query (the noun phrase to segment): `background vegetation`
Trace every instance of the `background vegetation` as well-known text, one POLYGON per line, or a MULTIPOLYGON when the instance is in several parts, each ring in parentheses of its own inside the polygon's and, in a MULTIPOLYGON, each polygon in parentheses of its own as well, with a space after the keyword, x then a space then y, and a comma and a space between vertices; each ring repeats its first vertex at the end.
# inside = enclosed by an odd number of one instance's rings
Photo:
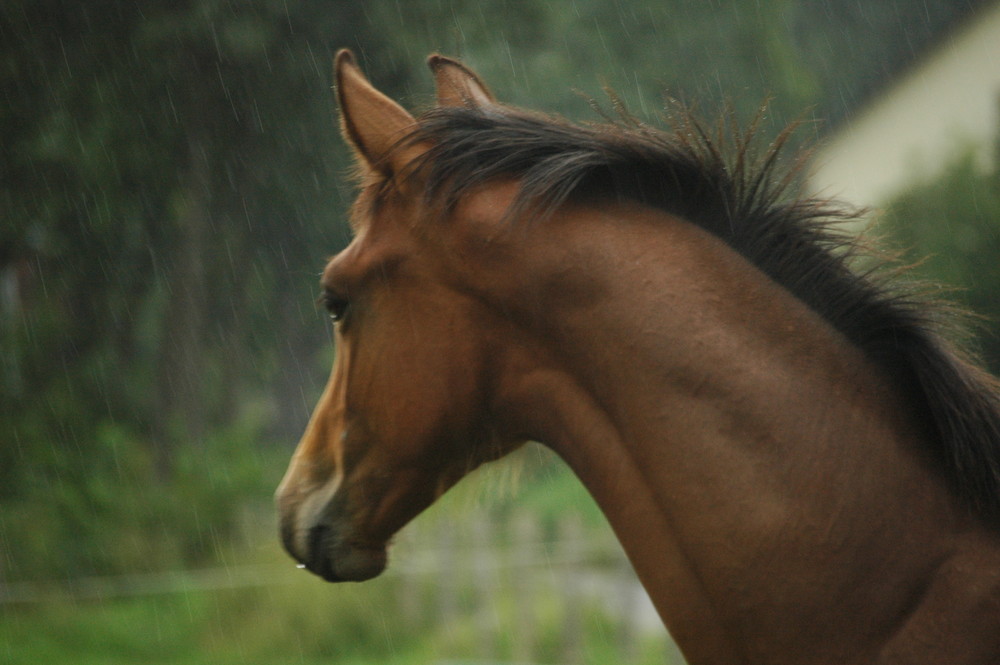
MULTIPOLYGON (((342 176, 347 164, 332 113, 330 62, 336 47, 351 46, 377 85, 414 108, 427 105, 432 89, 422 61, 432 50, 463 56, 505 101, 592 119, 587 100, 612 85, 638 116, 655 119, 666 93, 713 113, 728 102, 747 119, 770 97, 765 133, 807 113, 806 141, 847 120, 869 95, 981 3, 938 0, 850 3, 809 0, 499 2, 295 0, 156 2, 8 0, 0 6, 0 131, 2 135, 0 259, 0 662, 346 662, 428 663, 443 657, 513 657, 516 644, 476 647, 481 628, 473 619, 417 620, 396 614, 406 576, 335 590, 297 572, 277 549, 269 498, 328 371, 331 353, 325 322, 313 307, 316 276, 325 259, 348 241, 343 215, 351 196, 342 176)), ((967 288, 959 297, 987 317, 1000 318, 1000 174, 982 174, 967 160, 956 163, 943 179, 916 187, 890 206, 885 223, 915 255, 934 254, 925 267, 934 278, 967 288)), ((518 520, 512 504, 530 506, 539 518, 543 558, 557 555, 556 515, 579 515, 588 542, 612 540, 578 486, 548 456, 534 451, 517 483, 482 478, 421 521, 430 526, 458 510, 461 524, 488 522, 500 533, 518 520)), ((581 619, 587 644, 568 651, 552 631, 566 624, 566 608, 541 605, 531 612, 552 630, 536 637, 538 661, 663 662, 670 649, 662 639, 621 653, 614 622, 595 608, 581 619)), ((504 605, 501 591, 514 581, 497 579, 492 605, 496 623, 512 623, 519 612, 504 605)), ((1000 370, 1000 344, 987 325, 982 348, 1000 370)), ((598 552, 595 561, 614 564, 614 554, 598 552)))
POLYGON ((970 312, 969 329, 977 335, 972 345, 994 374, 1000 374, 1000 167, 1000 159, 994 158, 992 170, 984 173, 971 152, 965 152, 947 167, 941 175, 933 180, 915 183, 887 205, 883 224, 899 248, 906 250, 904 257, 917 264, 915 272, 928 281, 945 287, 946 297, 960 304, 970 312))

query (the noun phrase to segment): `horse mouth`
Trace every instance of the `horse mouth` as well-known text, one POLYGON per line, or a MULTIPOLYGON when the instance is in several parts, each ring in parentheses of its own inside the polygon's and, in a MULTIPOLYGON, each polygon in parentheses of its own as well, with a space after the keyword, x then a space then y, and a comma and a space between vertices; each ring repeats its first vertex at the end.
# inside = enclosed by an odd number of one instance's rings
POLYGON ((387 551, 385 546, 372 546, 353 543, 345 539, 334 529, 326 525, 316 525, 309 530, 306 555, 301 561, 305 568, 328 582, 363 581, 376 577, 385 570, 387 563, 387 551))

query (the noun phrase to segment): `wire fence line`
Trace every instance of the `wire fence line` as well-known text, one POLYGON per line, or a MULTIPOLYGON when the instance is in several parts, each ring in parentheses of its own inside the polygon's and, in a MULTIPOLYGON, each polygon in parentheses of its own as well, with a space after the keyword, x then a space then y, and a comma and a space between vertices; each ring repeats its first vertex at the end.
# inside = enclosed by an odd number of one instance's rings
MULTIPOLYGON (((388 588, 401 623, 412 627, 428 621, 442 628, 438 644, 445 652, 470 653, 485 664, 502 655, 515 663, 545 662, 582 663, 597 613, 604 622, 598 632, 607 645, 613 643, 623 662, 637 662, 637 654, 652 638, 668 656, 672 648, 657 614, 613 536, 586 530, 578 517, 568 516, 551 524, 524 513, 498 523, 487 519, 469 520, 458 530, 453 520, 441 519, 411 525, 398 538, 386 576, 396 580, 388 588)), ((289 559, 285 561, 44 581, 0 582, 0 607, 41 606, 48 602, 101 602, 132 597, 194 593, 296 584, 310 576, 289 559)), ((683 662, 671 655, 665 662, 683 662)))
POLYGON ((201 569, 188 569, 143 573, 133 573, 110 576, 95 576, 64 580, 55 580, 36 582, 17 582, 0 585, 0 604, 17 604, 40 603, 68 597, 91 600, 148 595, 179 593, 268 585, 279 583, 281 579, 276 573, 288 567, 275 564, 252 564, 201 569))
MULTIPOLYGON (((149 595, 184 593, 288 584, 292 580, 287 573, 297 566, 290 561, 286 564, 247 564, 103 576, 91 576, 72 579, 0 583, 0 605, 42 603, 69 597, 84 600, 98 600, 149 595)), ((503 554, 500 550, 489 562, 489 568, 498 570, 507 568, 599 566, 608 562, 608 550, 585 541, 570 542, 563 540, 520 544, 515 553, 503 554)), ((478 548, 464 547, 447 553, 443 548, 410 550, 386 570, 385 576, 421 576, 456 572, 450 563, 455 560, 461 568, 474 572, 481 572, 482 564, 474 561, 478 548)))

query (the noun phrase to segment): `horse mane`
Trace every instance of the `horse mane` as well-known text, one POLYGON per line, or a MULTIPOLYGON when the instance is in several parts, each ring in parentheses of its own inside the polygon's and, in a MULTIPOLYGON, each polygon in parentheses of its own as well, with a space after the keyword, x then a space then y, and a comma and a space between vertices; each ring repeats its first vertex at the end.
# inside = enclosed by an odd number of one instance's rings
POLYGON ((508 216, 513 223, 537 223, 566 201, 632 200, 678 215, 714 234, 831 323, 892 379, 932 428, 930 453, 951 487, 977 515, 995 522, 1000 520, 1000 382, 975 366, 968 354, 947 340, 951 307, 938 303, 907 281, 895 279, 900 270, 886 270, 889 259, 869 260, 867 269, 855 271, 856 258, 871 256, 856 238, 836 228, 837 223, 856 217, 855 212, 826 201, 787 195, 799 168, 779 172, 779 154, 791 130, 784 131, 758 159, 750 149, 754 131, 733 132, 733 122, 722 121, 712 133, 685 111, 673 120, 673 131, 656 130, 621 112, 618 121, 583 125, 507 106, 480 108, 437 108, 422 115, 407 141, 431 146, 414 168, 425 178, 427 202, 450 207, 470 188, 504 177, 521 179, 521 191, 508 216))

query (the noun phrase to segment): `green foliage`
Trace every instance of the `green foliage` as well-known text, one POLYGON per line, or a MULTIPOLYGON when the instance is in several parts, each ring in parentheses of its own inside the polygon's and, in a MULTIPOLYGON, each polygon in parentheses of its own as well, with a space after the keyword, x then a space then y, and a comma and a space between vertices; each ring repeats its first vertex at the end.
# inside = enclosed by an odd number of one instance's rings
POLYGON ((159 571, 182 565, 197 566, 218 560, 220 549, 242 536, 244 514, 253 497, 269 497, 284 457, 276 451, 264 455, 256 444, 260 430, 247 425, 219 434, 204 442, 184 446, 177 451, 176 471, 170 482, 157 480, 149 447, 124 428, 105 422, 94 433, 94 438, 85 448, 74 441, 63 447, 50 446, 38 449, 30 463, 21 462, 19 480, 31 489, 6 502, 0 526, 0 541, 6 554, 6 578, 15 580, 48 582, 114 574, 123 571, 159 571))
MULTIPOLYGON (((328 585, 295 568, 271 537, 262 542, 260 531, 273 532, 272 521, 250 527, 253 537, 241 545, 216 548, 213 559, 230 567, 235 578, 248 564, 260 577, 261 585, 209 590, 196 585, 131 597, 113 595, 129 585, 109 586, 112 597, 102 598, 99 593, 72 599, 58 596, 38 604, 4 607, 0 626, 0 657, 5 663, 64 662, 124 663, 129 662, 172 663, 391 663, 415 665, 479 655, 485 660, 511 660, 517 651, 517 634, 509 628, 531 614, 534 662, 563 662, 567 643, 565 627, 567 611, 580 612, 580 651, 589 663, 624 662, 618 635, 620 620, 607 610, 607 598, 593 597, 569 606, 566 600, 565 568, 543 562, 558 555, 558 550, 537 549, 538 559, 490 571, 495 586, 482 598, 483 579, 469 565, 467 538, 456 553, 463 565, 451 570, 439 554, 428 560, 436 565, 422 572, 412 567, 417 553, 438 554, 441 546, 434 536, 459 525, 490 518, 489 533, 494 552, 508 547, 505 518, 490 519, 493 505, 483 505, 480 493, 491 488, 496 479, 475 477, 423 517, 394 555, 395 565, 385 576, 361 585, 328 585), (456 615, 444 621, 439 604, 443 577, 459 582, 456 615), (509 590, 529 579, 530 605, 509 590), (403 595, 416 593, 417 604, 407 614, 403 595), (483 617, 488 617, 491 627, 484 630, 483 617)), ((663 663, 665 635, 636 642, 639 663, 663 663)), ((587 528, 586 541, 612 543, 606 523, 587 528)), ((557 491, 561 480, 552 476, 532 489, 557 491)), ((234 539, 220 533, 217 542, 234 539)), ((519 500, 512 494, 505 503, 519 500)))
MULTIPOLYGON (((343 218, 352 194, 343 176, 350 160, 338 138, 329 86, 332 52, 352 46, 378 86, 411 106, 427 106, 432 94, 423 59, 433 50, 464 57, 505 101, 594 120, 585 97, 603 101, 606 83, 641 117, 656 119, 665 94, 696 104, 709 116, 729 102, 744 120, 773 98, 763 131, 772 133, 812 104, 818 117, 838 117, 882 79, 884 62, 893 70, 961 13, 946 0, 839 4, 816 0, 532 3, 441 0, 433 3, 331 0, 145 2, 10 0, 0 4, 0 130, 4 137, 0 167, 0 553, 0 583, 63 581, 126 572, 151 572, 259 558, 263 539, 267 558, 284 562, 263 512, 287 459, 287 446, 301 430, 330 363, 327 331, 312 304, 321 263, 348 240, 343 218)), ((396 579, 337 593, 301 575, 278 589, 209 592, 81 605, 72 602, 6 611, 0 624, 0 660, 7 662, 329 662, 429 662, 436 649, 435 622, 385 625, 396 579)), ((946 181, 905 196, 892 210, 905 244, 939 256, 927 264, 944 281, 970 285, 966 299, 975 310, 997 317, 997 180, 960 163, 946 181)), ((491 520, 513 519, 513 499, 539 513, 551 538, 561 515, 576 510, 592 533, 606 526, 578 482, 550 456, 529 450, 517 481, 496 470, 487 474, 491 520)), ((468 622, 449 628, 472 650, 476 628, 468 622)), ((541 638, 541 650, 558 661, 559 640, 551 631, 541 638)), ((599 663, 617 660, 599 640, 586 644, 599 663)), ((453 517, 470 494, 460 488, 442 514, 453 517)), ((542 605, 538 617, 549 626, 559 622, 559 607, 542 605)), ((998 364, 1000 347, 987 340, 987 353, 998 364)), ((502 606, 505 621, 519 608, 502 606)))
POLYGON ((2 303, 4 420, 48 402, 50 418, 31 417, 40 439, 59 439, 57 419, 73 430, 82 447, 95 438, 87 414, 106 414, 117 423, 149 433, 159 467, 168 471, 173 444, 232 421, 238 401, 273 381, 283 350, 277 340, 322 345, 322 328, 302 325, 303 317, 289 292, 310 303, 316 265, 343 240, 327 211, 343 209, 335 173, 345 163, 331 116, 330 96, 322 94, 333 46, 360 38, 353 3, 341 2, 258 3, 240 8, 215 0, 180 5, 160 2, 123 6, 113 3, 71 3, 50 1, 4 5, 5 55, 2 83, 12 104, 0 111, 0 127, 7 138, 1 199, 9 203, 0 236, 0 269, 10 296, 2 303), (284 332, 284 320, 299 323, 284 332))
POLYGON ((884 222, 887 230, 907 252, 909 259, 918 263, 915 272, 929 281, 958 289, 948 297, 958 301, 981 319, 974 327, 984 359, 995 374, 1000 374, 1000 242, 1000 168, 995 161, 990 171, 984 171, 981 160, 969 152, 952 163, 937 179, 915 185, 888 205, 884 222))
MULTIPOLYGON (((585 98, 605 102, 604 86, 610 86, 638 116, 654 119, 665 109, 664 95, 695 103, 709 115, 732 103, 742 118, 754 118, 763 103, 771 98, 772 131, 801 114, 803 107, 813 102, 816 93, 811 73, 799 64, 787 26, 796 4, 791 0, 772 2, 695 3, 682 1, 627 4, 597 0, 576 0, 571 3, 483 3, 448 0, 440 3, 374 3, 372 16, 398 36, 378 55, 411 70, 432 50, 460 56, 477 69, 504 101, 590 120, 596 119, 585 98)), ((412 99, 427 99, 426 86, 412 99)))

